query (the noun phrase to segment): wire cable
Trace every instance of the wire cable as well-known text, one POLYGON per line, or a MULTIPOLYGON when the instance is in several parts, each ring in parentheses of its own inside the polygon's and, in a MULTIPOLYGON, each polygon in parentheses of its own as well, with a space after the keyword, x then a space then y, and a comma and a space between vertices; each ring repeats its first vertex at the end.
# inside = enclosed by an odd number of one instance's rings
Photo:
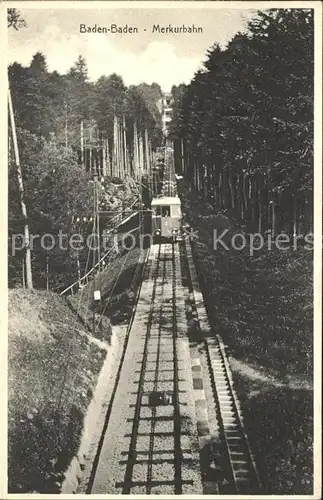
POLYGON ((99 320, 97 326, 101 321, 104 314, 110 302, 112 295, 119 280, 122 272, 127 262, 130 255, 130 251, 128 251, 127 255, 120 268, 119 272, 115 281, 112 288, 111 288, 107 301, 106 301, 104 309, 103 309, 99 320))

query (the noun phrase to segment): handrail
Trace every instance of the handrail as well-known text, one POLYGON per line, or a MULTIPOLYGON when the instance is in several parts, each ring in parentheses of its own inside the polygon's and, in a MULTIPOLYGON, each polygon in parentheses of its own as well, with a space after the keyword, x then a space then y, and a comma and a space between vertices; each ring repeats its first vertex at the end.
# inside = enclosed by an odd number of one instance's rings
POLYGON ((109 249, 109 250, 88 272, 82 277, 71 285, 69 286, 60 293, 60 296, 64 295, 65 293, 71 289, 76 285, 79 284, 90 275, 99 264, 111 253, 114 248, 115 247, 113 247, 109 249))
POLYGON ((139 213, 137 210, 136 212, 134 212, 130 215, 128 216, 118 224, 113 229, 109 230, 108 234, 110 234, 122 225, 124 224, 133 217, 139 213))

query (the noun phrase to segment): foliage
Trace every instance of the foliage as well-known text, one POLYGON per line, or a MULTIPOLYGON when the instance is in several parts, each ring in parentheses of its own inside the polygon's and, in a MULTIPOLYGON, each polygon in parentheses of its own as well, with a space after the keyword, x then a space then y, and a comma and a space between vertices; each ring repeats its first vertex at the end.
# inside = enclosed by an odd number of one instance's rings
POLYGON ((264 488, 262 495, 312 494, 313 482, 313 299, 313 253, 302 246, 296 251, 292 248, 287 250, 269 249, 265 246, 250 257, 248 249, 242 250, 219 248, 214 250, 212 236, 215 229, 221 234, 224 229, 229 230, 228 238, 236 233, 239 224, 233 218, 223 217, 217 206, 213 209, 202 194, 191 193, 182 189, 182 206, 188 217, 187 221, 200 236, 193 246, 197 270, 212 330, 223 338, 229 358, 239 399, 242 403, 244 423, 264 488))
POLYGON ((87 336, 83 326, 62 298, 51 292, 38 291, 10 290, 9 295, 9 329, 8 352, 9 373, 8 388, 8 483, 9 493, 57 493, 64 478, 64 473, 79 446, 84 417, 100 372, 106 352, 99 347, 87 336))
MULTIPOLYGON (((74 232, 72 221, 73 215, 77 213, 87 214, 91 213, 93 204, 93 196, 91 187, 89 183, 90 176, 78 165, 75 153, 70 149, 66 150, 63 146, 59 145, 53 135, 48 139, 40 138, 23 130, 18 129, 18 137, 21 160, 24 166, 24 186, 30 231, 33 236, 32 250, 35 286, 42 288, 46 286, 47 276, 52 289, 59 289, 67 281, 75 279, 75 251, 67 243, 74 232), (54 248, 47 253, 45 247, 50 248, 52 240, 55 244, 54 248), (65 235, 60 246, 59 239, 60 232, 65 235), (48 277, 46 273, 46 261, 48 257, 48 277), (41 246, 41 237, 45 238, 41 246)), ((13 235, 23 234, 23 221, 20 213, 18 188, 14 163, 9 161, 9 259, 11 284, 21 285, 21 251, 14 255, 14 250, 11 246, 13 235)))
POLYGON ((7 11, 7 26, 8 28, 12 27, 16 30, 18 30, 23 27, 26 27, 26 22, 22 19, 20 14, 18 10, 13 8, 8 8, 7 11))
POLYGON ((311 229, 313 186, 313 11, 304 9, 271 9, 264 12, 258 12, 258 16, 249 23, 248 31, 244 34, 238 33, 224 50, 216 45, 208 52, 204 70, 197 72, 194 78, 184 91, 175 93, 175 108, 173 124, 173 134, 179 151, 179 143, 183 144, 187 176, 192 186, 205 194, 212 203, 219 203, 223 209, 232 209, 251 230, 271 230, 274 234, 283 229, 293 233, 311 229))
MULTIPOLYGON (((115 116, 119 118, 119 132, 125 124, 128 152, 128 162, 133 156, 134 121, 136 122, 138 134, 143 138, 146 128, 153 147, 160 142, 161 120, 157 107, 157 102, 160 96, 160 87, 156 84, 127 88, 119 75, 103 76, 95 83, 89 81, 86 60, 80 55, 67 74, 61 75, 56 72, 49 72, 45 57, 38 51, 27 68, 15 62, 8 68, 8 72, 18 137, 30 230, 34 235, 50 233, 56 241, 60 230, 66 234, 68 239, 76 229, 73 220, 79 216, 88 218, 93 211, 93 201, 89 155, 82 162, 81 147, 81 127, 82 123, 84 148, 91 148, 96 163, 102 142, 108 139, 110 165, 113 164, 114 120, 115 116)), ((47 254, 41 247, 39 238, 35 242, 32 253, 35 287, 45 287, 48 282, 50 289, 58 290, 76 280, 77 274, 76 250, 62 251, 56 247, 47 254)), ((11 235, 23 232, 23 221, 21 216, 20 201, 12 145, 10 140, 9 151, 9 285, 21 287, 23 250, 12 256, 11 235)), ((124 209, 127 202, 132 203, 137 194, 122 179, 122 189, 116 194, 111 177, 106 179, 100 194, 101 206, 105 210, 124 209)), ((79 257, 82 273, 85 268, 87 253, 83 252, 79 257)), ((79 228, 85 237, 89 234, 92 225, 86 224, 79 228)))
MULTIPOLYGON (((131 129, 134 119, 138 120, 139 129, 142 133, 146 127, 151 137, 159 134, 160 140, 161 120, 156 104, 160 96, 160 87, 156 84, 149 85, 143 84, 127 89, 120 75, 101 76, 95 83, 89 81, 87 65, 85 60, 81 55, 66 75, 59 75, 56 71, 48 72, 45 58, 43 54, 39 52, 34 55, 29 67, 24 67, 17 62, 9 66, 8 70, 14 108, 17 121, 20 127, 42 137, 48 137, 52 132, 62 144, 67 144, 75 149, 80 149, 80 124, 82 120, 92 120, 105 137, 113 140, 113 120, 115 115, 121 118, 125 114, 127 129, 131 129), (132 111, 140 109, 140 114, 134 118, 132 111)), ((92 137, 93 144, 98 138, 92 137)))

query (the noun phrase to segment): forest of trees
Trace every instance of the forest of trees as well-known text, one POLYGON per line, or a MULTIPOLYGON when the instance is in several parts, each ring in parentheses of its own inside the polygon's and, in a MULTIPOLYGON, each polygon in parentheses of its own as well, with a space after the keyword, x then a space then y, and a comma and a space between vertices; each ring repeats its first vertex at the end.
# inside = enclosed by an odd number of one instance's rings
POLYGON ((206 195, 213 206, 230 212, 247 231, 269 232, 274 236, 283 230, 291 235, 312 231, 313 205, 313 142, 314 38, 313 11, 304 9, 272 9, 265 12, 259 12, 256 18, 249 22, 247 33, 237 34, 223 50, 217 44, 208 51, 204 70, 198 72, 188 86, 174 87, 172 91, 175 99, 175 107, 172 134, 176 142, 177 157, 182 158, 177 167, 184 170, 190 189, 196 189, 206 195))
MULTIPOLYGON (((190 188, 203 193, 214 207, 230 211, 247 231, 271 232, 273 236, 282 231, 294 235, 311 231, 313 215, 313 116, 314 70, 313 11, 304 9, 272 9, 258 14, 249 24, 246 33, 236 35, 224 50, 216 45, 208 51, 204 70, 197 72, 190 84, 172 88, 175 104, 172 132, 179 161, 177 168, 183 171, 190 188)), ((75 229, 72 218, 77 214, 91 213, 93 208, 91 173, 84 166, 81 149, 82 137, 94 149, 106 145, 106 159, 111 165, 117 152, 114 148, 116 133, 121 133, 129 164, 135 163, 140 147, 135 147, 133 137, 149 138, 150 147, 154 148, 161 143, 161 119, 157 104, 163 93, 157 83, 126 87, 120 75, 101 76, 95 83, 89 80, 86 61, 81 55, 65 75, 48 71, 45 55, 38 51, 27 68, 15 62, 7 69, 15 117, 30 231, 34 234, 58 234, 59 230, 70 236, 75 229)), ((24 249, 12 255, 12 234, 23 233, 24 220, 21 211, 11 130, 9 130, 9 286, 21 286, 24 249)), ((51 251, 51 264, 45 268, 48 257, 39 247, 32 254, 36 286, 45 287, 49 272, 52 289, 58 289, 76 277, 76 260, 72 251, 51 251)), ((15 9, 8 9, 8 27, 22 30, 25 24, 15 9)), ((141 143, 141 155, 147 155, 141 143)))
MULTIPOLYGON (((57 237, 60 231, 70 237, 75 230, 75 216, 93 214, 92 172, 85 168, 81 150, 81 139, 87 143, 95 164, 95 154, 105 144, 109 164, 113 164, 115 152, 115 134, 122 136, 123 157, 127 157, 129 173, 134 159, 134 133, 145 145, 145 137, 152 149, 159 145, 161 140, 161 119, 157 104, 162 94, 159 84, 131 86, 127 88, 119 75, 101 76, 95 83, 89 80, 86 61, 81 55, 66 75, 48 71, 45 55, 38 51, 33 57, 29 66, 25 67, 18 63, 14 63, 8 67, 8 76, 17 132, 17 138, 23 175, 24 193, 30 232, 41 236, 47 233, 57 237)), ((42 249, 39 240, 34 240, 32 259, 34 283, 35 287, 47 287, 57 290, 77 278, 75 251, 55 249, 50 251, 50 256, 42 249)), ((12 247, 13 235, 23 233, 24 219, 21 210, 11 126, 9 121, 9 211, 8 222, 9 286, 21 286, 23 282, 24 249, 15 252, 12 247)), ((8 27, 22 30, 25 24, 15 9, 8 9, 8 27)), ((126 171, 118 169, 117 173, 122 177, 126 171)), ((84 227, 83 231, 90 231, 90 227, 84 227)))

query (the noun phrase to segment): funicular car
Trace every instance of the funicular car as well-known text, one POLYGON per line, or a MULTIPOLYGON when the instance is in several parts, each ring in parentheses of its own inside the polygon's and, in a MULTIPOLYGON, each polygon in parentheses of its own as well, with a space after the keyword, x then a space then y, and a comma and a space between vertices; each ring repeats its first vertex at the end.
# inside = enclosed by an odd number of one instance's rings
POLYGON ((162 240, 170 240, 177 241, 181 239, 181 221, 182 217, 181 210, 181 202, 179 197, 175 196, 168 196, 166 197, 158 197, 153 199, 151 204, 152 216, 152 234, 155 241, 162 240))

